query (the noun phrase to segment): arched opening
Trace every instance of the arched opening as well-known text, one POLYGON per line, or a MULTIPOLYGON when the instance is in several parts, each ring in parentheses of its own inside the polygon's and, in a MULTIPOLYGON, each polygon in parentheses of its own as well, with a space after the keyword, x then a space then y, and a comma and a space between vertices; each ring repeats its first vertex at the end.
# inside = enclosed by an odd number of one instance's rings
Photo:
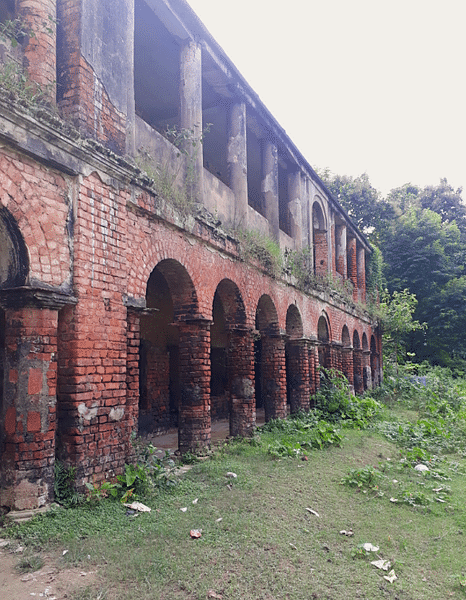
MULTIPOLYGON (((328 322, 326 316, 320 316, 318 323, 318 339, 319 343, 318 348, 318 352, 319 366, 323 368, 327 369, 331 367, 330 353, 330 338, 328 322)), ((324 376, 321 370, 321 378, 324 376)))
POLYGON ((342 329, 342 367, 343 373, 347 379, 350 385, 353 386, 353 362, 351 340, 348 327, 345 324, 342 329))
POLYGON ((255 385, 256 413, 263 413, 265 421, 275 418, 284 417, 286 413, 286 386, 280 375, 285 375, 285 355, 283 341, 280 336, 277 311, 273 302, 267 294, 260 297, 256 311, 256 329, 259 335, 255 342, 254 352, 255 356, 255 385))
POLYGON ((291 413, 295 413, 303 407, 303 389, 306 383, 304 380, 309 378, 309 372, 308 355, 306 358, 307 348, 302 346, 301 342, 303 335, 303 326, 301 316, 298 308, 294 305, 290 305, 287 311, 286 320, 286 329, 287 341, 285 347, 286 387, 287 399, 287 410, 291 413), (307 369, 304 362, 307 357, 307 369))
POLYGON ((362 352, 359 335, 356 329, 353 334, 353 380, 354 388, 356 393, 361 393, 363 390, 362 362, 362 352))
POLYGON ((230 435, 250 435, 254 426, 252 370, 251 366, 252 352, 252 341, 246 327, 246 314, 241 294, 236 284, 230 280, 224 279, 219 284, 214 295, 212 312, 213 320, 210 330, 211 348, 211 401, 212 433, 214 439, 220 439, 228 434, 227 425, 230 435))
POLYGON ((378 379, 379 373, 379 357, 377 352, 377 348, 376 341, 374 335, 371 336, 370 351, 370 360, 372 383, 372 387, 376 387, 379 383, 378 379))
POLYGON ((368 353, 368 342, 366 333, 364 331, 362 338, 363 363, 362 367, 363 377, 363 390, 367 390, 369 386, 369 382, 371 381, 370 370, 370 366, 369 361, 366 360, 368 353))
MULTIPOLYGON (((146 287, 146 307, 140 318, 140 355, 139 362, 140 376, 139 433, 143 435, 158 435, 169 432, 176 434, 176 430, 181 424, 180 412, 182 404, 183 393, 182 376, 180 362, 180 335, 178 323, 185 318, 197 316, 197 300, 194 287, 188 273, 182 265, 173 259, 166 259, 158 264, 151 273, 146 287)), ((171 446, 176 446, 176 442, 172 441, 171 446)), ((162 446, 164 440, 158 440, 162 446)))
POLYGON ((313 266, 315 275, 323 275, 327 273, 328 269, 328 247, 327 232, 325 224, 325 220, 321 205, 317 202, 314 202, 312 209, 312 224, 313 246, 313 266))
MULTIPOLYGON (((26 282, 29 270, 29 259, 26 245, 14 218, 6 207, 0 207, 0 289, 9 289, 24 286, 26 282)), ((5 369, 7 368, 6 361, 5 335, 6 325, 6 318, 5 311, 0 307, 0 498, 2 489, 10 485, 8 478, 12 476, 3 470, 6 442, 7 433, 4 428, 6 413, 9 407, 5 399, 4 380, 5 369)))

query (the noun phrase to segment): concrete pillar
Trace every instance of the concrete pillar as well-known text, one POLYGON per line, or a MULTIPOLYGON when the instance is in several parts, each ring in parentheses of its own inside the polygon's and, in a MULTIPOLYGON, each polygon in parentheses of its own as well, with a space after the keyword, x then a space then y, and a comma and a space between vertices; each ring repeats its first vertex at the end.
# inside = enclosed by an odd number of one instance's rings
POLYGON ((278 181, 278 154, 276 145, 271 140, 265 140, 263 147, 263 169, 262 192, 264 197, 265 211, 265 215, 268 221, 270 235, 275 241, 279 242, 279 204, 278 181))
POLYGON ((359 300, 364 303, 366 300, 366 292, 365 269, 365 251, 363 246, 357 243, 357 281, 359 300))
POLYGON ((181 391, 181 400, 179 414, 179 449, 181 453, 188 451, 195 451, 201 448, 210 446, 211 438, 210 389, 211 370, 210 365, 210 320, 196 319, 196 320, 177 321, 179 332, 179 375, 181 391))
POLYGON ((236 328, 230 328, 228 356, 229 372, 230 412, 230 436, 249 436, 253 434, 256 422, 255 403, 254 370, 254 344, 251 330, 236 328))
POLYGON ((305 339, 292 340, 287 343, 288 361, 288 387, 290 395, 290 412, 294 413, 300 410, 309 410, 310 404, 310 380, 309 357, 308 341, 305 339))
POLYGON ((353 300, 358 302, 358 286, 357 265, 356 242, 356 238, 351 237, 347 240, 348 258, 348 275, 353 285, 353 300))
POLYGON ((202 114, 202 71, 201 46, 192 39, 181 46, 180 55, 180 128, 190 130, 193 139, 187 141, 185 149, 188 154, 187 183, 188 192, 194 200, 203 203, 203 153, 201 140, 203 131, 202 114), (197 139, 197 143, 193 145, 192 141, 197 139))
POLYGON ((370 362, 370 350, 363 350, 363 386, 364 390, 368 389, 372 389, 372 378, 370 362))
POLYGON ((286 371, 285 348, 284 341, 281 336, 266 336, 262 335, 262 392, 264 403, 266 422, 273 419, 281 418, 285 418, 287 414, 286 399, 286 371))
POLYGON ((44 94, 44 99, 53 104, 56 102, 56 25, 57 21, 56 0, 43 0, 39 2, 34 2, 30 0, 16 0, 16 7, 18 16, 24 22, 25 28, 32 35, 27 35, 24 44, 24 61, 27 72, 31 81, 37 84, 39 88, 44 94))
POLYGON ((247 166, 246 114, 246 107, 245 103, 235 103, 231 108, 230 115, 229 136, 227 150, 227 158, 229 173, 230 186, 235 196, 235 209, 234 226, 247 229, 248 199, 247 166))
POLYGON ((299 251, 302 247, 302 232, 303 228, 302 209, 302 188, 301 173, 297 171, 288 175, 288 187, 289 201, 288 208, 290 216, 290 220, 291 236, 295 243, 295 249, 299 251))
POLYGON ((336 225, 336 270, 345 280, 347 277, 347 232, 346 225, 336 225))

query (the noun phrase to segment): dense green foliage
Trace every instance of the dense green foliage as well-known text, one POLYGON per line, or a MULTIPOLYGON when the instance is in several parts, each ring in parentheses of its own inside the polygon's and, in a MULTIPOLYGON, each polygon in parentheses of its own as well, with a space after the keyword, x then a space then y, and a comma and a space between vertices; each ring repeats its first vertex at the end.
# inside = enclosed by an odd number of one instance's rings
MULTIPOLYGON (((384 298, 385 306, 390 305, 390 298, 396 298, 396 294, 408 293, 416 298, 417 303, 411 319, 426 326, 407 328, 397 342, 397 353, 391 347, 385 357, 390 359, 394 356, 404 361, 406 351, 419 362, 426 360, 431 364, 456 368, 459 373, 465 372, 466 360, 466 208, 463 202, 460 189, 456 190, 443 178, 437 186, 427 186, 423 188, 410 184, 394 189, 384 199, 372 186, 366 174, 356 178, 331 174, 327 171, 321 174, 330 190, 346 209, 357 225, 370 237, 370 241, 383 256, 382 277, 378 268, 379 255, 369 262, 367 277, 369 288, 387 289, 391 297, 384 298)), ((396 342, 388 331, 392 346, 396 342)))

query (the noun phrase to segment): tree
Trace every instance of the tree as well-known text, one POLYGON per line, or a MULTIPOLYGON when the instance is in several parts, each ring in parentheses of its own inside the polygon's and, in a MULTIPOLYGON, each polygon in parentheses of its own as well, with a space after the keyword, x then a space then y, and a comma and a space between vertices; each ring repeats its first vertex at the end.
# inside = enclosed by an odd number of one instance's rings
POLYGON ((324 182, 334 197, 344 208, 357 227, 367 235, 372 238, 374 237, 374 232, 378 232, 381 228, 384 222, 394 217, 394 211, 391 205, 386 201, 381 198, 381 193, 370 184, 369 177, 365 173, 357 177, 334 175, 327 170, 320 173, 324 182))
POLYGON ((404 353, 407 341, 407 334, 419 330, 424 330, 427 326, 412 318, 418 303, 415 295, 410 293, 408 289, 399 291, 394 291, 391 296, 386 289, 381 296, 380 308, 382 316, 383 348, 385 356, 391 359, 394 364, 398 364, 400 353, 404 353))

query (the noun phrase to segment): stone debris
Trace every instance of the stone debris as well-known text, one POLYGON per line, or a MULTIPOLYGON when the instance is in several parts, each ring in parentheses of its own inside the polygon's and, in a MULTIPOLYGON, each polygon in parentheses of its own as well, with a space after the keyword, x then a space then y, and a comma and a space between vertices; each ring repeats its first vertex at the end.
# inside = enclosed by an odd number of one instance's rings
POLYGON ((225 476, 225 477, 235 479, 237 478, 237 474, 233 472, 227 472, 225 476))
POLYGON ((429 470, 429 469, 426 465, 422 464, 417 464, 414 468, 416 471, 421 472, 428 472, 429 470))
POLYGON ((193 539, 197 539, 201 537, 202 535, 202 529, 192 529, 194 530, 190 530, 190 537, 193 539))

